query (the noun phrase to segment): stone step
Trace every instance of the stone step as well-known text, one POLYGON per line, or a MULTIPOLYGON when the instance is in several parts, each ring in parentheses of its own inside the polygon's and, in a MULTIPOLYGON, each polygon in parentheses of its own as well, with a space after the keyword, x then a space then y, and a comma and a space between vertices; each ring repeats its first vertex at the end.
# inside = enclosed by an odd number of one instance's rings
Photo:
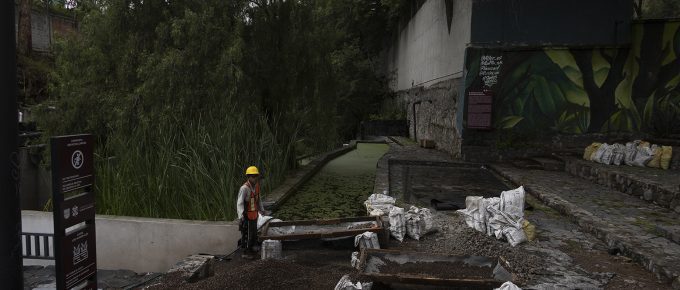
POLYGON ((492 164, 490 168, 517 185, 523 185, 527 192, 561 213, 567 216, 581 228, 602 240, 615 252, 628 256, 641 266, 655 274, 659 278, 671 284, 676 289, 680 289, 680 244, 667 236, 677 234, 677 230, 680 225, 680 215, 672 211, 611 189, 571 175, 565 172, 520 169, 508 164, 492 164))
POLYGON ((680 171, 674 170, 665 170, 653 168, 634 167, 623 165, 619 166, 613 165, 606 165, 573 157, 561 157, 565 162, 565 170, 569 173, 573 175, 590 181, 634 196, 680 213, 680 171))
POLYGON ((555 158, 547 157, 532 157, 530 159, 535 161, 541 165, 544 170, 555 171, 564 171, 565 167, 565 162, 561 160, 555 158))

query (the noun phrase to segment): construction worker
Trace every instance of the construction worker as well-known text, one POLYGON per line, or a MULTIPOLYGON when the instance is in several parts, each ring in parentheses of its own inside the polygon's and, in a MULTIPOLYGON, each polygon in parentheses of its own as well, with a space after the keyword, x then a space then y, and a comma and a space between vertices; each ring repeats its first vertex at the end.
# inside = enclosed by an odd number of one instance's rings
POLYGON ((260 199, 260 187, 259 182, 260 174, 256 166, 251 166, 246 169, 246 173, 247 180, 240 188, 237 200, 237 211, 240 221, 241 239, 240 244, 243 251, 242 258, 254 259, 254 252, 253 247, 257 241, 257 228, 258 214, 264 215, 265 214, 263 206, 260 199))

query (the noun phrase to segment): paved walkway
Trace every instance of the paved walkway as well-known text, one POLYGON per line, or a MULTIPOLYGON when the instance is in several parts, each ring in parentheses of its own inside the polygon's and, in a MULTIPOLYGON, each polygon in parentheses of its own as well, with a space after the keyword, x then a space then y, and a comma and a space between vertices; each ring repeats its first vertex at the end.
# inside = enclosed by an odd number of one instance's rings
POLYGON ((568 174, 564 172, 520 169, 504 164, 496 164, 491 167, 516 184, 525 186, 528 192, 537 197, 544 203, 567 215, 585 231, 595 235, 607 243, 610 248, 618 250, 664 280, 673 282, 673 288, 680 288, 680 245, 665 237, 665 234, 657 229, 657 225, 671 229, 680 225, 679 215, 668 209, 652 204, 640 199, 568 174))
MULTIPOLYGON (((417 241, 406 239, 402 244, 391 240, 391 248, 459 255, 501 255, 515 262, 515 269, 520 276, 518 280, 528 289, 666 289, 670 286, 659 282, 653 274, 633 263, 631 259, 623 256, 607 254, 609 246, 594 236, 581 229, 566 216, 543 204, 538 200, 529 196, 528 200, 534 208, 525 212, 527 219, 537 227, 537 240, 525 243, 513 248, 505 242, 497 240, 468 228, 459 216, 452 212, 439 212, 435 215, 441 231, 417 241)), ((399 138, 397 143, 388 141, 391 150, 378 162, 374 192, 379 193, 388 189, 388 180, 387 167, 389 159, 428 161, 461 162, 440 151, 420 148, 415 143, 399 138)), ((431 174, 418 177, 440 187, 444 193, 456 190, 439 185, 444 184, 465 182, 452 175, 461 173, 441 168, 429 168, 431 174)), ((402 181, 401 167, 397 166, 392 174, 393 187, 399 187, 402 181)), ((418 191, 419 184, 413 180, 413 191, 418 191)), ((470 189, 470 195, 483 195, 476 190, 470 189)), ((493 186, 485 185, 482 190, 491 190, 493 186)), ((494 190, 493 194, 498 195, 501 190, 494 190)), ((432 191, 435 187, 421 190, 432 191)), ((506 180, 508 188, 513 185, 506 180)))

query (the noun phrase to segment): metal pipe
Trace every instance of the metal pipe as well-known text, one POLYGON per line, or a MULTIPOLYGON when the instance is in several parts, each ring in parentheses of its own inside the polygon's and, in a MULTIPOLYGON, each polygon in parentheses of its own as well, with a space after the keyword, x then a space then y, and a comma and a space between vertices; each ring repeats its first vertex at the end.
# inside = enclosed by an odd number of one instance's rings
POLYGON ((2 69, 0 101, 0 285, 5 289, 23 289, 22 255, 21 236, 21 219, 19 189, 19 173, 17 148, 18 134, 18 125, 16 69, 15 10, 15 1, 1 1, 0 11, 3 15, 0 19, 4 19, 0 27, 0 39, 6 39, 2 43, 4 56, 0 58, 0 68, 2 69))

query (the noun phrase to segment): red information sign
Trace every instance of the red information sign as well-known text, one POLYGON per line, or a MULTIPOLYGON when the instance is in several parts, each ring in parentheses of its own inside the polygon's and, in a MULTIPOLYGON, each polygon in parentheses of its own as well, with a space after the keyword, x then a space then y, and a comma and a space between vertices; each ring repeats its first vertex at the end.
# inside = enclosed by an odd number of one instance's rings
POLYGON ((490 91, 470 91, 468 94, 467 119, 467 128, 476 129, 492 129, 492 113, 493 97, 490 91))

